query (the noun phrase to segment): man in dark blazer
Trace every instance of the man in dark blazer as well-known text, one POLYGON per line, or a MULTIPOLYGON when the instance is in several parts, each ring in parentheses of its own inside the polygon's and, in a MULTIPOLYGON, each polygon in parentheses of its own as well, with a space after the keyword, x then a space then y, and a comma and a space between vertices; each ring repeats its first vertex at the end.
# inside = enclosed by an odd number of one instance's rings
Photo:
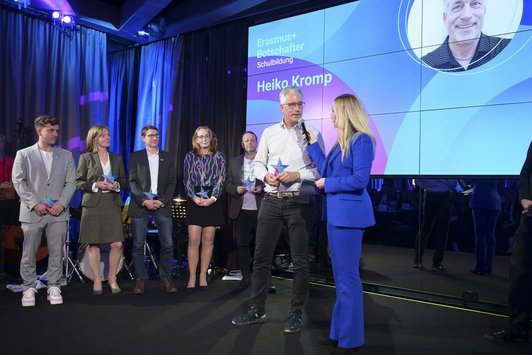
POLYGON ((70 218, 69 209, 69 204, 75 190, 76 174, 75 164, 70 151, 56 147, 59 129, 59 125, 55 117, 44 115, 36 118, 34 123, 38 136, 38 142, 34 145, 18 151, 15 158, 12 174, 13 185, 20 198, 20 220, 24 234, 24 239, 20 269, 24 290, 22 298, 22 307, 35 306, 35 293, 37 293, 36 264, 36 257, 44 230, 46 234, 49 255, 47 273, 48 279, 47 288, 47 297, 50 303, 54 305, 63 303, 60 287, 60 279, 62 275, 64 245, 67 233, 67 224, 70 218))
POLYGON ((136 282, 133 290, 133 294, 142 294, 145 290, 147 275, 145 267, 145 259, 144 248, 147 232, 147 224, 149 215, 153 216, 157 225, 160 247, 159 273, 163 289, 168 293, 175 293, 177 290, 172 280, 173 245, 172 236, 172 215, 171 206, 176 184, 176 169, 174 157, 169 153, 159 149, 159 133, 156 127, 148 125, 141 129, 141 137, 147 148, 131 154, 129 165, 129 186, 131 193, 131 200, 127 215, 131 216, 133 240, 132 257, 135 270, 136 282))
POLYGON ((244 154, 232 158, 229 162, 226 185, 225 189, 230 198, 229 213, 229 218, 233 220, 233 236, 236 243, 239 261, 243 277, 238 287, 240 289, 244 289, 248 287, 251 279, 250 252, 250 239, 252 231, 256 229, 257 221, 257 217, 263 191, 264 183, 256 178, 253 173, 253 161, 256 155, 257 141, 257 136, 251 131, 243 132, 241 145, 244 151, 244 154))
POLYGON ((520 224, 514 235, 515 239, 510 266, 510 282, 508 302, 509 316, 509 323, 507 327, 496 332, 483 335, 487 340, 499 342, 528 342, 530 338, 530 324, 532 301, 532 190, 532 141, 528 149, 527 157, 520 174, 520 186, 519 195, 521 204, 523 208, 520 224))

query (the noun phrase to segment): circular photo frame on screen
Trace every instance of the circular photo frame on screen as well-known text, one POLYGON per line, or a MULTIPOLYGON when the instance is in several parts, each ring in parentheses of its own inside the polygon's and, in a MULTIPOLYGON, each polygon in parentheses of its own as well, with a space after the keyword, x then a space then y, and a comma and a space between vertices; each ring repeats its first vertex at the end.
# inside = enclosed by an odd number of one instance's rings
POLYGON ((523 0, 433 0, 429 1, 413 0, 408 16, 407 27, 407 34, 413 51, 424 66, 443 72, 461 72, 477 68, 489 62, 503 51, 518 30, 523 12, 523 0))

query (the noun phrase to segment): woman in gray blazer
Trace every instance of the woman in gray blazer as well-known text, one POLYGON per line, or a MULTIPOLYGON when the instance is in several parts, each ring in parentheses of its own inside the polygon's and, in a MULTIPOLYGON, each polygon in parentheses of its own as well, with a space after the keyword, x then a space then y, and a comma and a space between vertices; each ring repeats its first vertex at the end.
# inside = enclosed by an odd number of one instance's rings
POLYGON ((126 186, 127 181, 123 162, 121 156, 109 152, 110 140, 110 131, 106 126, 97 125, 90 128, 86 138, 87 152, 81 155, 77 171, 76 187, 83 192, 81 224, 79 241, 88 245, 88 257, 93 277, 93 286, 92 293, 100 296, 103 292, 101 279, 108 275, 108 284, 112 293, 116 294, 121 292, 116 280, 119 265, 122 255, 122 248, 123 236, 121 210, 123 203, 120 193, 121 187, 126 186), (109 246, 109 274, 104 276, 100 270, 100 263, 102 256, 102 245, 109 246))

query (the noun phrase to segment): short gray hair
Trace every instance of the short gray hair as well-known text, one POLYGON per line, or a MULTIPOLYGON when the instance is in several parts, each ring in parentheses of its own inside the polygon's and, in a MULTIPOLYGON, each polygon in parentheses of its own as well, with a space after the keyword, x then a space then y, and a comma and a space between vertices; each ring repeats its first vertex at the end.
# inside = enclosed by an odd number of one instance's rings
POLYGON ((284 88, 283 88, 279 94, 280 104, 286 104, 286 97, 290 94, 296 93, 300 95, 301 96, 301 100, 303 100, 303 94, 300 88, 295 86, 288 86, 284 88))
MULTIPOLYGON (((448 9, 449 6, 452 1, 455 1, 453 0, 443 0, 444 13, 447 13, 448 9)), ((486 5, 487 0, 480 0, 482 1, 484 6, 486 5)))

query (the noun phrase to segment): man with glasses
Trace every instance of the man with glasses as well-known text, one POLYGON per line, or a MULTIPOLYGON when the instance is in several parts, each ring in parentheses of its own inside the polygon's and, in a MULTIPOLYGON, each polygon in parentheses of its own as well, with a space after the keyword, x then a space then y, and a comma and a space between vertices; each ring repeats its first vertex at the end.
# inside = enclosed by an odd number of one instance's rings
MULTIPOLYGON (((302 310, 307 298, 309 280, 308 243, 313 221, 315 202, 315 196, 302 190, 305 181, 314 182, 319 176, 317 169, 307 152, 302 129, 299 124, 303 111, 304 104, 302 91, 297 87, 290 86, 283 89, 280 94, 280 110, 283 115, 282 121, 264 130, 253 165, 254 176, 265 183, 265 194, 260 207, 256 232, 256 241, 252 279, 252 290, 248 312, 232 320, 233 325, 242 326, 266 321, 265 306, 269 285, 272 257, 283 227, 287 229, 294 272, 291 306, 283 331, 287 333, 299 333, 302 326, 302 310)), ((323 150, 323 141, 319 132, 309 127, 318 139, 323 150)))
POLYGON ((168 293, 178 292, 172 280, 173 245, 172 236, 172 217, 171 204, 176 184, 176 169, 174 157, 169 153, 159 149, 159 133, 156 127, 148 125, 141 129, 141 135, 146 148, 131 154, 129 165, 129 185, 131 193, 131 200, 128 212, 132 222, 133 245, 132 254, 136 283, 133 290, 133 294, 144 294, 147 277, 145 265, 145 258, 144 247, 146 239, 148 218, 150 214, 155 219, 158 231, 160 246, 159 273, 163 290, 168 293))

